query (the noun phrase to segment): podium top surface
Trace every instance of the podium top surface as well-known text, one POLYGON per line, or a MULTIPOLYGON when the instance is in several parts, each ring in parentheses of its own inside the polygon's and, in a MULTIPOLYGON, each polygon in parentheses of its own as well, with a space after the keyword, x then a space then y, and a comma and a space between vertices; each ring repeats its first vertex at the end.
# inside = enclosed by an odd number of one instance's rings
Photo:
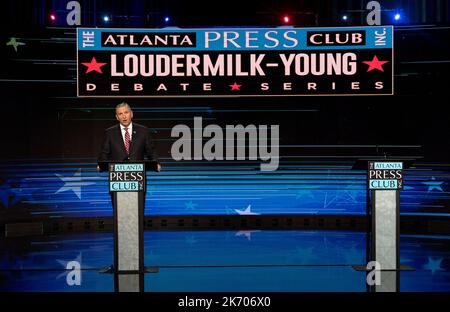
POLYGON ((152 160, 145 160, 127 161, 121 160, 123 161, 108 160, 104 160, 106 161, 97 161, 98 164, 100 168, 100 171, 109 171, 109 165, 112 164, 144 164, 145 170, 146 171, 156 171, 157 167, 158 161, 152 160))

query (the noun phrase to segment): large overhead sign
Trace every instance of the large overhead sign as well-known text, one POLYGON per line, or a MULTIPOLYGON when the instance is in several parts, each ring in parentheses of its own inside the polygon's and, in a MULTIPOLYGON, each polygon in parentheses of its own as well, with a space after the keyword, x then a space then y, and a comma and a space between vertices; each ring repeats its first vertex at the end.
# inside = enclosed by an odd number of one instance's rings
POLYGON ((78 97, 104 97, 125 96, 148 97, 225 96, 375 95, 393 95, 393 28, 389 26, 372 26, 367 27, 311 28, 238 28, 182 29, 176 28, 154 29, 121 29, 77 28, 78 97))

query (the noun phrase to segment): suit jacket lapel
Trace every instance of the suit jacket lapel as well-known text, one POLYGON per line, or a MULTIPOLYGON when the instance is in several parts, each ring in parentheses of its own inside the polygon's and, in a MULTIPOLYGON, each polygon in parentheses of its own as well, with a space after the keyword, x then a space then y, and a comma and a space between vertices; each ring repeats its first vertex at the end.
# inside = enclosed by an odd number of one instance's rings
POLYGON ((130 148, 130 155, 132 155, 133 151, 133 146, 134 148, 135 143, 134 143, 137 138, 137 131, 135 130, 135 126, 133 126, 133 129, 131 137, 130 148))

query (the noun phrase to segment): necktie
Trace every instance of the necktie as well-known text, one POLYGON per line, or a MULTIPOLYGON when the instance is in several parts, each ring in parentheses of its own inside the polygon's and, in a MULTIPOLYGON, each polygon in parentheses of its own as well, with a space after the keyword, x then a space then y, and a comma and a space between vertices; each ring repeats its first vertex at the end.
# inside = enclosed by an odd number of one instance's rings
POLYGON ((130 135, 128 131, 128 129, 129 128, 125 127, 125 149, 127 154, 129 154, 130 140, 130 135))

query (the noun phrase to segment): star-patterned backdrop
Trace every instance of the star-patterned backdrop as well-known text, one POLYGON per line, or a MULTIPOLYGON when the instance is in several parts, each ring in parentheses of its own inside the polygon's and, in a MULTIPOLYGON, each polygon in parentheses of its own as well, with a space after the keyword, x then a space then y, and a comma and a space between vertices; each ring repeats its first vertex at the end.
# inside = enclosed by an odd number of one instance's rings
MULTIPOLYGON (((366 172, 362 170, 352 170, 351 164, 340 163, 340 165, 304 166, 303 168, 283 166, 276 172, 262 172, 254 168, 250 169, 234 166, 230 169, 204 165, 201 170, 185 168, 168 168, 160 173, 147 173, 148 182, 145 215, 247 215, 270 214, 320 214, 355 215, 366 214, 366 172)), ((1 212, 7 217, 42 217, 46 218, 112 216, 112 207, 107 188, 108 180, 107 173, 99 173, 94 170, 95 163, 60 163, 0 165, 0 171, 4 179, 0 185, 0 202, 1 212)), ((450 216, 448 167, 423 165, 418 164, 415 168, 405 170, 405 185, 400 197, 402 214, 450 216)))
MULTIPOLYGON (((65 25, 34 21, 40 13, 34 7, 28 18, 6 17, 11 26, 2 31, 0 50, 0 90, 2 95, 3 121, 2 148, 0 152, 0 217, 2 221, 37 217, 54 218, 70 216, 111 216, 112 211, 107 185, 107 176, 95 171, 95 162, 104 130, 115 123, 114 108, 120 101, 127 100, 134 109, 136 122, 149 126, 163 167, 162 173, 149 173, 145 215, 209 214, 364 214, 366 209, 365 172, 351 169, 357 159, 382 156, 412 160, 413 166, 405 171, 405 186, 401 193, 401 214, 429 214, 446 216, 450 215, 449 192, 450 153, 449 149, 450 115, 446 110, 447 77, 450 70, 448 41, 449 29, 444 27, 396 25, 394 29, 394 96, 217 98, 187 99, 84 99, 76 97, 76 28, 65 25), (202 117, 204 125, 216 124, 222 127, 228 124, 280 125, 280 165, 278 171, 262 172, 254 161, 214 162, 175 162, 171 157, 171 128, 180 123, 192 127, 195 116, 202 117)), ((368 58, 363 65, 373 72, 380 71, 382 59, 368 58)), ((231 16, 234 26, 247 26, 250 21, 231 16)), ((83 19, 82 26, 99 26, 89 17, 83 19)), ((11 4, 11 16, 27 5, 11 4)), ((93 59, 91 63, 97 64, 93 71, 101 70, 101 62, 93 59)), ((182 26, 196 27, 195 20, 182 26)), ((138 21, 130 21, 130 26, 139 27, 138 21)), ((259 20, 255 26, 268 25, 259 20)))

